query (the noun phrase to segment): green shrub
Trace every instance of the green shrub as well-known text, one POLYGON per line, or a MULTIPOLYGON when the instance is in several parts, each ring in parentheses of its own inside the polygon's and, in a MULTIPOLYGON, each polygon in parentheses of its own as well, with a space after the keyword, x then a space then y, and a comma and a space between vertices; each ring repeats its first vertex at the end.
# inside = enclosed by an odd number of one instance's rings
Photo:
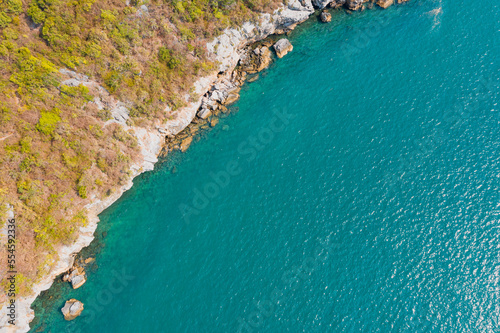
POLYGON ((28 154, 31 153, 32 141, 32 137, 28 136, 24 137, 19 141, 20 148, 20 152, 24 154, 28 154))
POLYGON ((78 194, 81 198, 86 199, 87 197, 87 187, 85 186, 78 186, 77 191, 78 189, 78 194))
POLYGON ((91 101, 93 98, 91 94, 90 96, 89 89, 85 86, 81 84, 79 86, 73 87, 62 85, 60 88, 61 93, 65 94, 72 97, 83 98, 88 101, 91 101))
POLYGON ((5 28, 12 20, 5 12, 1 11, 0 12, 0 28, 5 28))
POLYGON ((49 85, 53 85, 57 83, 52 74, 57 71, 55 66, 49 61, 43 58, 35 58, 25 46, 17 50, 16 61, 17 71, 10 76, 10 81, 18 85, 22 88, 25 88, 33 92, 40 88, 49 85))
POLYGON ((121 78, 118 72, 114 71, 109 71, 104 77, 104 82, 106 86, 111 93, 115 92, 121 82, 121 78))
POLYGON ((19 38, 19 36, 16 30, 9 27, 8 27, 4 29, 3 34, 4 38, 8 40, 15 40, 19 38))
POLYGON ((23 171, 30 172, 32 167, 35 166, 39 166, 36 156, 32 155, 28 155, 21 163, 20 166, 20 170, 23 171))
POLYGON ((1 106, 0 104, 0 125, 5 124, 11 119, 11 112, 9 108, 5 106, 1 106))
POLYGON ((179 29, 181 36, 183 40, 192 40, 196 37, 194 33, 187 27, 180 27, 179 29))
POLYGON ((112 119, 112 114, 110 110, 108 109, 102 109, 97 112, 97 117, 104 121, 106 121, 112 119))
POLYGON ((57 125, 61 120, 58 109, 54 109, 51 111, 43 111, 41 112, 41 116, 36 126, 36 129, 42 133, 46 135, 51 135, 54 131, 56 129, 57 125))
POLYGON ((20 14, 23 10, 22 0, 8 0, 7 3, 8 7, 8 11, 14 14, 20 14))
POLYGON ((46 17, 46 15, 40 8, 37 4, 36 2, 32 2, 30 6, 27 11, 27 13, 33 21, 33 22, 37 24, 41 24, 45 21, 46 17))
POLYGON ((101 157, 99 158, 98 158, 96 162, 97 166, 102 172, 106 172, 108 165, 105 159, 101 157))
POLYGON ((159 60, 167 65, 170 69, 174 69, 180 65, 181 61, 180 57, 177 56, 172 53, 174 52, 165 47, 160 47, 158 52, 158 56, 159 60))
POLYGON ((43 197, 42 199, 43 192, 40 181, 31 179, 27 177, 22 179, 17 182, 17 190, 20 195, 19 198, 24 201, 27 206, 37 211, 43 211, 43 197))

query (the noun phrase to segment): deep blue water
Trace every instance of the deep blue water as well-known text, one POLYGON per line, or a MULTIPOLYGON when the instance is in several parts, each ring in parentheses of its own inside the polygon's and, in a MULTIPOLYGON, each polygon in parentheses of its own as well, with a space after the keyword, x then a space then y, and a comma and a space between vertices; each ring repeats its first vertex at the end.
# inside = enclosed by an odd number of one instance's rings
POLYGON ((275 63, 255 82, 245 85, 233 112, 183 154, 174 154, 135 181, 134 187, 102 214, 93 248, 98 253, 94 264, 90 265, 87 283, 77 291, 58 281, 35 305, 37 318, 32 331, 42 327, 46 332, 494 332, 500 331, 500 108, 499 58, 500 2, 494 1, 412 0, 409 4, 351 14, 337 13, 330 24, 321 24, 312 19, 289 36, 295 50, 275 63), (83 315, 72 322, 65 322, 59 310, 68 298, 77 298, 85 304, 83 315))

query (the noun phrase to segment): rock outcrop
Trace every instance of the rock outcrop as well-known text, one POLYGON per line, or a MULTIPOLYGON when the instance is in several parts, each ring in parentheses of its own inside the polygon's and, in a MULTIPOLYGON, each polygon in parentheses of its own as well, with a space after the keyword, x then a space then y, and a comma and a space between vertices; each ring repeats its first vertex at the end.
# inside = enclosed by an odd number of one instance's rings
POLYGON ((72 285, 73 289, 76 289, 80 287, 86 282, 85 273, 82 267, 73 266, 71 270, 66 274, 63 276, 62 280, 65 281, 70 282, 72 285))
POLYGON ((84 307, 83 303, 75 299, 71 299, 67 301, 66 302, 64 306, 61 310, 64 316, 65 320, 69 321, 73 320, 79 316, 80 316, 81 312, 83 311, 84 307))
POLYGON ((292 51, 293 49, 293 47, 289 40, 284 38, 279 40, 273 45, 273 46, 278 58, 281 58, 287 54, 287 53, 292 51))
POLYGON ((203 96, 200 108, 197 113, 198 117, 202 119, 206 119, 211 116, 213 112, 217 110, 223 105, 233 102, 239 98, 238 94, 242 80, 234 75, 228 79, 226 78, 219 79, 210 89, 207 93, 203 96))
POLYGON ((268 47, 264 46, 260 47, 256 47, 253 51, 242 54, 240 61, 239 60, 240 70, 241 70, 251 74, 259 72, 268 67, 272 60, 271 56, 271 52, 268 47))

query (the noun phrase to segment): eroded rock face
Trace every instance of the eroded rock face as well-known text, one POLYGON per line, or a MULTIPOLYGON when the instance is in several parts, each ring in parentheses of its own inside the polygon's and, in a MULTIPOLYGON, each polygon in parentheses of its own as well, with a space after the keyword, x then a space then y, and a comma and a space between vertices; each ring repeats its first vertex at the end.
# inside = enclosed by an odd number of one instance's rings
POLYGON ((331 21, 332 17, 331 14, 325 11, 321 13, 320 17, 321 21, 326 23, 331 21))
POLYGON ((80 315, 84 308, 84 307, 83 303, 75 299, 71 299, 67 301, 66 302, 64 306, 61 310, 64 316, 65 320, 69 321, 73 320, 80 315))
POLYGON ((284 38, 279 40, 273 45, 273 46, 279 59, 280 58, 281 58, 289 52, 293 51, 293 47, 289 40, 284 38))

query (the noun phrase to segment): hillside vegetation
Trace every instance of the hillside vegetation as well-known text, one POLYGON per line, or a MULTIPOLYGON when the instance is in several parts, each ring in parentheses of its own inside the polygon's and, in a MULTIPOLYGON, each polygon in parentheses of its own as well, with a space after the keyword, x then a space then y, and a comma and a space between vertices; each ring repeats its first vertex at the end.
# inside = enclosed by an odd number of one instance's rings
MULTIPOLYGON (((165 111, 167 106, 175 110, 183 105, 182 94, 191 93, 190 88, 195 79, 215 68, 207 57, 205 44, 226 27, 256 18, 258 13, 274 10, 280 0, 211 0, 163 1, 107 0, 0 0, 0 222, 5 223, 7 204, 12 205, 16 214, 18 243, 16 257, 20 294, 26 294, 34 281, 47 272, 57 256, 55 249, 74 240, 76 230, 86 223, 86 212, 82 209, 93 197, 102 198, 111 194, 116 185, 123 184, 130 176, 129 167, 139 153, 135 137, 116 124, 106 123, 110 116, 109 110, 98 109, 88 88, 61 84, 66 78, 58 70, 66 68, 85 75, 98 82, 118 99, 131 105, 129 123, 144 126, 155 120, 165 120, 169 115, 165 111)), ((6 253, 1 253, 0 264, 6 268, 6 253)))

